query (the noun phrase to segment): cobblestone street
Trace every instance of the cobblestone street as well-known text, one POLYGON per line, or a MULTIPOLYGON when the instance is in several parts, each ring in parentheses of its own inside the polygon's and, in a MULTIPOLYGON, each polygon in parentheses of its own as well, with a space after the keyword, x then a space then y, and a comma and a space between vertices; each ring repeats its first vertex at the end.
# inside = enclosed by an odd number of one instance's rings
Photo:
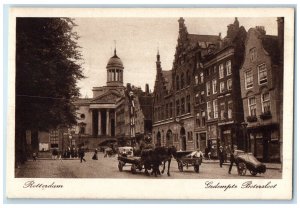
MULTIPOLYGON (((15 177, 38 178, 134 178, 138 179, 149 178, 154 178, 154 176, 146 176, 143 170, 134 175, 130 171, 130 166, 124 166, 122 173, 118 169, 118 161, 116 156, 104 158, 103 152, 98 154, 99 160, 92 160, 92 153, 87 153, 85 158, 87 162, 80 163, 79 159, 62 160, 40 159, 36 161, 29 160, 25 164, 20 166, 15 172, 15 177)), ((283 176, 280 171, 280 164, 272 164, 270 163, 266 164, 268 169, 265 174, 259 174, 255 177, 251 176, 249 171, 247 171, 246 176, 238 176, 235 165, 232 170, 232 174, 228 174, 229 165, 225 164, 220 169, 218 161, 210 161, 204 160, 200 167, 200 173, 195 173, 193 167, 185 168, 183 172, 179 172, 176 161, 172 159, 170 170, 171 175, 169 178, 166 174, 156 177, 159 179, 198 179, 233 179, 256 178, 260 178, 264 179, 268 178, 273 179, 279 179, 283 176)), ((161 166, 159 170, 163 170, 161 166)))

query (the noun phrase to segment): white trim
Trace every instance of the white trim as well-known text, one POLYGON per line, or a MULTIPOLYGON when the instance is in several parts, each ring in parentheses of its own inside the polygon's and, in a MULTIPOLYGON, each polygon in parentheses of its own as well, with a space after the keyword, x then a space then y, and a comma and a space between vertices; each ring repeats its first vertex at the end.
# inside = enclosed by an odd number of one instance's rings
POLYGON ((268 83, 268 74, 267 65, 264 63, 257 65, 257 69, 258 81, 258 85, 264 85, 268 83), (260 66, 261 66, 265 65, 266 77, 266 82, 264 83, 260 83, 260 76, 259 78, 260 74, 260 70, 259 72, 260 66))

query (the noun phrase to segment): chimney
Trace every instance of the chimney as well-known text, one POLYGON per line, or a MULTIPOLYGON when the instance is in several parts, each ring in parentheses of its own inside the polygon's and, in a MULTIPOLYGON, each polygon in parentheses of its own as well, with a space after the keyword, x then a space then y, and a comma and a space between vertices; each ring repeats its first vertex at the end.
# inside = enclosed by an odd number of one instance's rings
POLYGON ((147 83, 145 86, 145 93, 148 94, 149 94, 149 85, 147 83))
POLYGON ((280 59, 281 63, 283 62, 283 58, 284 44, 284 17, 279 17, 277 18, 278 34, 278 46, 280 54, 280 59))
POLYGON ((255 27, 257 31, 258 30, 261 34, 261 35, 265 35, 266 33, 265 27, 263 26, 257 26, 255 27))

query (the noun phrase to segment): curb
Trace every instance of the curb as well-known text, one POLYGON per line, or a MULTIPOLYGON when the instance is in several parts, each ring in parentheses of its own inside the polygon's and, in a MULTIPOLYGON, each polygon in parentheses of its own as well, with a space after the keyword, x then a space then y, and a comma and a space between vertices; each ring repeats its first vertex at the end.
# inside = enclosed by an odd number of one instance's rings
MULTIPOLYGON (((281 170, 281 168, 279 167, 268 167, 266 163, 265 166, 266 164, 266 169, 275 170, 281 170)), ((205 164, 214 163, 219 163, 219 161, 215 160, 211 160, 208 162, 209 161, 201 162, 205 164)), ((222 164, 227 166, 228 165, 229 167, 230 163, 224 163, 222 164)), ((278 165, 280 165, 279 163, 278 165)))

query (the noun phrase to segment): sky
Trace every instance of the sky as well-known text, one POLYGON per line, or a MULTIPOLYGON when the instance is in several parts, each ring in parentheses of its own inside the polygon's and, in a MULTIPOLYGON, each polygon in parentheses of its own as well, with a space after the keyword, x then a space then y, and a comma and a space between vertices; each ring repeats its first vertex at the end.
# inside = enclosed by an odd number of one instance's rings
MULTIPOLYGON (((78 86, 80 89, 81 97, 92 97, 92 88, 106 85, 106 66, 109 58, 113 56, 113 51, 115 46, 114 39, 116 43, 117 54, 123 62, 124 68, 123 76, 124 85, 129 82, 133 85, 144 89, 147 82, 153 92, 156 73, 156 56, 158 49, 161 57, 162 70, 171 70, 177 42, 179 28, 178 23, 179 18, 96 18, 74 18, 77 25, 74 29, 80 37, 78 41, 83 58, 83 73, 86 78, 79 81, 78 86)), ((234 17, 230 18, 184 18, 187 29, 190 34, 213 35, 218 35, 220 32, 222 38, 226 36, 227 25, 234 23, 234 17)), ((238 18, 240 26, 244 26, 247 32, 251 27, 260 26, 264 26, 268 35, 277 35, 277 18, 244 18, 238 18)))

